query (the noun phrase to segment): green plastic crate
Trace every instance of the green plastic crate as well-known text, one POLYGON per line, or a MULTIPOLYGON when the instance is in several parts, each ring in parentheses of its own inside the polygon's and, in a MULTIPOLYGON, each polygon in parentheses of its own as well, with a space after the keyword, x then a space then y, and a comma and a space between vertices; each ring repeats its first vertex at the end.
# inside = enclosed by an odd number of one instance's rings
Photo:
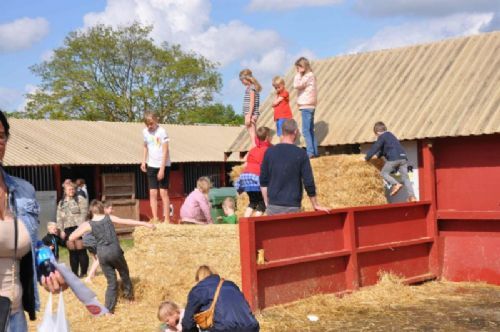
POLYGON ((222 208, 222 203, 226 197, 232 197, 236 201, 237 192, 235 188, 231 187, 222 187, 220 188, 214 188, 210 189, 208 196, 211 207, 211 216, 214 222, 217 223, 217 217, 225 215, 222 208))

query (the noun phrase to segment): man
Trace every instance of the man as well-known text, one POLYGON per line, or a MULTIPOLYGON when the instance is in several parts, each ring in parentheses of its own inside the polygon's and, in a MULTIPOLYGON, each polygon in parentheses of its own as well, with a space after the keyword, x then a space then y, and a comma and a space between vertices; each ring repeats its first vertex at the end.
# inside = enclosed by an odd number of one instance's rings
POLYGON ((304 186, 307 193, 315 210, 328 212, 327 208, 320 206, 316 198, 316 189, 310 161, 305 151, 294 144, 299 133, 296 121, 292 119, 286 119, 282 126, 282 138, 281 143, 269 148, 266 152, 264 158, 261 168, 260 181, 262 194, 267 208, 265 214, 270 215, 299 212, 301 208, 302 195, 304 186))

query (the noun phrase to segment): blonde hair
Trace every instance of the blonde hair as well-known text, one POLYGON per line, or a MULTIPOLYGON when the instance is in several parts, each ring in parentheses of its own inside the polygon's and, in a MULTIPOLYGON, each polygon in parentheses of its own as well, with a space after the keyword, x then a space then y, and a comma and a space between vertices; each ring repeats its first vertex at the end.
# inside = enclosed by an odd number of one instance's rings
POLYGON ((244 69, 240 71, 239 76, 240 80, 246 80, 253 84, 258 92, 262 91, 262 87, 255 77, 253 77, 252 71, 249 69, 244 69))
POLYGON ((259 127, 256 132, 256 135, 259 140, 262 141, 266 140, 269 136, 271 132, 270 128, 263 126, 264 127, 259 127))
POLYGON ((47 224, 47 229, 52 226, 55 227, 57 227, 57 223, 52 221, 49 221, 47 224))
POLYGON ((145 124, 147 125, 150 120, 152 120, 156 122, 159 122, 159 118, 157 114, 155 112, 149 111, 145 111, 144 113, 144 117, 143 119, 145 124))
POLYGON ((281 85, 285 86, 285 80, 280 76, 275 76, 272 81, 272 85, 275 87, 281 85))
POLYGON ((198 269, 195 276, 195 281, 198 282, 202 280, 211 275, 215 274, 213 270, 208 266, 207 265, 203 265, 198 268, 198 269))
POLYGON ((312 69, 310 63, 308 59, 304 57, 300 57, 300 58, 296 60, 295 65, 301 67, 305 69, 305 73, 312 72, 312 69))
POLYGON ((198 189, 204 193, 207 194, 211 187, 211 182, 209 178, 205 176, 201 177, 197 180, 197 189, 198 189))
POLYGON ((179 313, 181 311, 180 310, 177 304, 171 301, 166 301, 162 302, 159 306, 157 316, 160 321, 162 321, 169 316, 175 313, 179 313))
POLYGON ((235 208, 235 202, 234 198, 230 197, 226 197, 223 201, 222 205, 224 208, 224 206, 228 208, 233 209, 235 208))

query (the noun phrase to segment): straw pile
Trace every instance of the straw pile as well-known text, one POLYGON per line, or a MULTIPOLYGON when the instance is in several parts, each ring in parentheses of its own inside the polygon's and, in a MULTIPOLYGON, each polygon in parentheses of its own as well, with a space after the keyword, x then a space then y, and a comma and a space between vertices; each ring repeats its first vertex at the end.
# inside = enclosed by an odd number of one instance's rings
MULTIPOLYGON (((317 197, 321 205, 331 208, 378 205, 387 203, 384 193, 382 182, 379 171, 381 162, 376 160, 372 163, 367 163, 359 159, 361 155, 334 155, 316 158, 311 160, 311 164, 314 174, 317 191, 317 197)), ((248 204, 248 196, 245 194, 239 195, 237 202, 238 209, 237 213, 239 217, 243 216, 244 210, 248 204)), ((233 181, 237 179, 243 170, 243 166, 237 165, 231 171, 230 176, 233 181)), ((309 199, 305 193, 304 194, 302 205, 304 211, 311 211, 312 207, 309 199)))

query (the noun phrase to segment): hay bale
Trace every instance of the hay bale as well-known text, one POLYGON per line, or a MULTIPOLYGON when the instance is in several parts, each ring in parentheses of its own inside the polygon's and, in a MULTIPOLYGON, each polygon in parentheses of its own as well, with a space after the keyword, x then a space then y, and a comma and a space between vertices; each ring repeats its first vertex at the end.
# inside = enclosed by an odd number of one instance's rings
MULTIPOLYGON (((311 160, 311 164, 315 179, 318 201, 324 206, 332 208, 340 208, 345 207, 378 205, 387 203, 379 170, 383 163, 380 159, 369 163, 359 160, 360 155, 334 155, 316 158, 311 160)), ((238 217, 242 217, 245 209, 249 202, 246 194, 238 195, 237 204, 238 208, 237 213, 238 217)), ((230 176, 233 182, 239 177, 243 170, 243 166, 239 165, 232 168, 230 176)), ((305 193, 304 194, 302 205, 304 211, 311 211, 312 207, 309 199, 305 193)))

